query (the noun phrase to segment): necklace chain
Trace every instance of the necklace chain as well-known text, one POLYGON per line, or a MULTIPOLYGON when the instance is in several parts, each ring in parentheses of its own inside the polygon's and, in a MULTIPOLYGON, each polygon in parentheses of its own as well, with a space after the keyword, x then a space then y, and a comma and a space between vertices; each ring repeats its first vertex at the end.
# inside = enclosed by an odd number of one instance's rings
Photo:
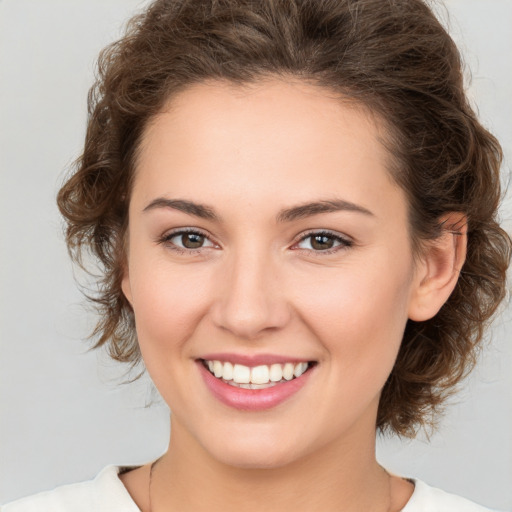
MULTIPOLYGON (((149 504, 149 511, 147 512, 152 512, 152 506, 151 495, 152 497, 151 489, 152 485, 153 473, 155 467, 160 460, 162 458, 160 457, 153 462, 150 467, 149 480, 148 492, 149 504)), ((388 501, 387 512, 392 512, 391 507, 392 507, 391 488, 391 476, 384 467, 383 468, 388 477, 388 501)))
POLYGON ((152 512, 152 508, 151 495, 152 497, 151 488, 154 468, 160 460, 160 458, 158 458, 152 463, 150 467, 149 482, 148 494, 149 496, 149 511, 147 512, 152 512))

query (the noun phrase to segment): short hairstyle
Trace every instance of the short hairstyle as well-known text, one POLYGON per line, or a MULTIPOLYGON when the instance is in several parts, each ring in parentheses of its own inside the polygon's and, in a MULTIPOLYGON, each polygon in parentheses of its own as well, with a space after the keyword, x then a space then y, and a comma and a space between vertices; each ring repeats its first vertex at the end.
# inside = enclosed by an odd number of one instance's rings
POLYGON ((92 252, 102 266, 96 294, 91 297, 101 313, 92 336, 96 347, 106 345, 112 358, 135 365, 141 361, 132 308, 121 291, 130 193, 139 143, 148 123, 176 93, 195 83, 218 79, 236 84, 250 84, 269 77, 298 78, 336 92, 373 113, 387 126, 387 145, 392 161, 390 175, 403 189, 408 200, 412 250, 421 252, 421 242, 437 238, 444 228, 439 222, 444 212, 463 212, 468 220, 467 257, 452 295, 433 319, 422 322, 408 320, 396 363, 383 389, 378 410, 377 429, 412 437, 420 426, 432 425, 440 406, 474 365, 484 329, 506 293, 506 272, 511 256, 511 239, 497 222, 497 210, 501 198, 499 170, 503 153, 497 140, 479 123, 465 95, 462 62, 456 46, 424 0, 157 0, 129 22, 125 36, 101 52, 97 79, 88 96, 89 115, 84 150, 58 194, 58 205, 67 223, 67 244, 74 261, 83 264, 83 252, 92 252))

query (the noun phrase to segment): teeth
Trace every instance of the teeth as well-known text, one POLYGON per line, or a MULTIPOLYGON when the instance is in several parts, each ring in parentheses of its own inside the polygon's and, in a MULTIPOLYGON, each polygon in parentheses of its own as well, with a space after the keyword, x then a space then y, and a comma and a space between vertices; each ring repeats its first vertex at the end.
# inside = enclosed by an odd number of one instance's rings
POLYGON ((283 371, 282 370, 282 366, 279 364, 272 364, 270 367, 270 380, 273 382, 278 382, 282 380, 283 371))
POLYGON ((215 377, 219 378, 222 377, 223 373, 223 364, 219 361, 214 361, 213 368, 213 370, 215 377))
POLYGON ((303 363, 299 363, 295 365, 294 369, 293 374, 295 377, 299 377, 301 375, 307 370, 308 364, 309 363, 304 362, 303 363))
POLYGON ((233 365, 229 362, 225 362, 223 366, 223 372, 222 377, 223 379, 228 381, 233 379, 234 370, 233 365))
POLYGON ((234 382, 242 384, 249 384, 250 380, 251 369, 245 365, 235 364, 233 370, 233 378, 234 382))
POLYGON ((272 382, 271 382, 267 384, 252 384, 254 383, 244 384, 245 383, 239 384, 232 382, 234 381, 229 381, 228 384, 234 387, 238 387, 246 389, 263 389, 274 386, 278 383, 272 382))
POLYGON ((278 362, 269 366, 265 365, 256 366, 252 368, 244 365, 214 360, 215 361, 205 361, 208 368, 214 376, 225 381, 229 381, 229 384, 248 389, 262 389, 278 383, 288 381, 301 376, 309 367, 308 362, 278 364, 278 362))
POLYGON ((294 369, 294 365, 291 363, 286 363, 283 368, 283 378, 287 380, 291 380, 293 377, 294 369))
POLYGON ((251 375, 250 382, 256 384, 265 384, 269 382, 269 370, 268 366, 261 365, 263 366, 252 367, 251 371, 251 375))

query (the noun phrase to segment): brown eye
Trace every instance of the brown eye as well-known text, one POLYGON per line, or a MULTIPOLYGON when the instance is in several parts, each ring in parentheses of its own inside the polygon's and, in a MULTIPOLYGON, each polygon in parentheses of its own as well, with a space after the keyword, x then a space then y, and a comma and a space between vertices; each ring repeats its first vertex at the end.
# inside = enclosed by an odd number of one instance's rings
POLYGON ((161 243, 163 243, 170 248, 180 251, 185 250, 197 252, 201 249, 211 247, 215 247, 215 244, 204 234, 198 231, 182 231, 184 230, 171 233, 166 235, 161 239, 161 243))
POLYGON ((339 235, 333 233, 320 231, 311 233, 303 237, 297 244, 297 248, 319 253, 328 251, 330 252, 349 247, 353 245, 352 241, 346 239, 339 235))
POLYGON ((325 235, 315 235, 310 237, 311 239, 311 247, 316 250, 324 250, 329 249, 333 247, 335 241, 333 237, 325 235))
POLYGON ((195 233, 185 233, 181 235, 181 243, 184 248, 191 249, 196 249, 202 247, 204 243, 205 237, 206 236, 195 233))

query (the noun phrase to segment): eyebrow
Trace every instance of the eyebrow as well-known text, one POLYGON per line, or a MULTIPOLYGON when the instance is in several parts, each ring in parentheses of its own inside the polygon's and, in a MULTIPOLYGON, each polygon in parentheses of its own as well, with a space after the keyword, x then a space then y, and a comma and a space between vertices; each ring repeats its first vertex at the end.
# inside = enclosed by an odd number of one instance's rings
POLYGON ((150 202, 143 210, 144 212, 159 208, 169 208, 181 211, 188 214, 204 219, 216 221, 221 221, 220 217, 215 213, 214 209, 208 206, 192 202, 192 201, 177 199, 171 199, 160 197, 150 202))
MULTIPOLYGON (((306 203, 281 210, 276 217, 277 223, 289 222, 323 213, 343 211, 355 212, 370 216, 375 216, 371 211, 357 204, 341 199, 334 199, 332 200, 322 200, 306 203)), ((212 207, 187 200, 179 199, 170 199, 161 197, 153 200, 143 209, 144 212, 159 208, 171 208, 200 218, 219 222, 222 220, 212 207)))
POLYGON ((335 199, 333 200, 323 200, 307 203, 282 210, 277 217, 277 222, 290 222, 299 219, 323 213, 342 211, 358 212, 368 216, 375 216, 370 210, 351 202, 340 199, 335 199))

